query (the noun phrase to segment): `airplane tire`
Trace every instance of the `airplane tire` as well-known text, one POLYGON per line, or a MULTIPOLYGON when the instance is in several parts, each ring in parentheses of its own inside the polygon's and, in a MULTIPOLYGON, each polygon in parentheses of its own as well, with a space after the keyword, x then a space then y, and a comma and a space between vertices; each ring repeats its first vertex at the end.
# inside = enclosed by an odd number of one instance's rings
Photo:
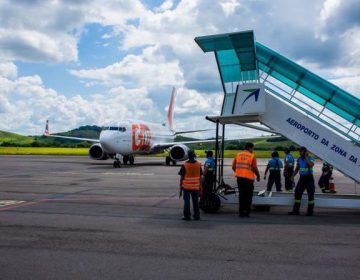
POLYGON ((175 160, 172 160, 172 164, 175 166, 177 163, 175 160))
POLYGON ((124 165, 127 165, 129 160, 129 156, 123 156, 123 161, 124 165))
POLYGON ((166 156, 165 161, 166 165, 170 165, 171 159, 169 156, 166 156))
POLYGON ((134 159, 135 161, 134 156, 129 156, 129 161, 130 165, 133 165, 134 163, 134 159))
POLYGON ((114 161, 113 163, 113 167, 116 168, 120 168, 120 162, 118 161, 114 161))
POLYGON ((221 201, 219 197, 219 196, 214 193, 212 193, 201 199, 200 204, 200 209, 201 209, 206 213, 216 213, 219 209, 221 205, 221 201))

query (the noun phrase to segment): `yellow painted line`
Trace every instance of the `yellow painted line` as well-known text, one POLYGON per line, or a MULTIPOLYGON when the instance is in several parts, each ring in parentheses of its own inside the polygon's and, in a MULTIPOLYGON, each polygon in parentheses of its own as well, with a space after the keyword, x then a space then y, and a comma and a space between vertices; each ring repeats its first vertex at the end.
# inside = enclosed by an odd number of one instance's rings
POLYGON ((17 204, 23 203, 26 201, 14 200, 0 200, 0 207, 4 207, 17 204))

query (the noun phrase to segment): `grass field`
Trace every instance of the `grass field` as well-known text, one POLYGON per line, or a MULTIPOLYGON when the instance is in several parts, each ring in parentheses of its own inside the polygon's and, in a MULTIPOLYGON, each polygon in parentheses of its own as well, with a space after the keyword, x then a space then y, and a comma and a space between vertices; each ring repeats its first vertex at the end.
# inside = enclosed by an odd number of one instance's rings
MULTIPOLYGON (((80 155, 87 156, 88 154, 88 148, 62 148, 40 147, 0 147, 0 155, 76 155, 76 156, 80 155)), ((255 151, 255 156, 258 158, 271 158, 271 151, 255 151)), ((234 150, 225 150, 224 154, 225 158, 234 158, 238 151, 234 150)), ((200 157, 205 157, 205 150, 195 150, 196 154, 200 157)), ((281 158, 285 157, 284 156, 283 152, 279 152, 281 158)), ((155 156, 165 156, 165 154, 159 154, 155 156)))
POLYGON ((41 147, 0 147, 0 155, 88 155, 88 148, 63 148, 41 147))

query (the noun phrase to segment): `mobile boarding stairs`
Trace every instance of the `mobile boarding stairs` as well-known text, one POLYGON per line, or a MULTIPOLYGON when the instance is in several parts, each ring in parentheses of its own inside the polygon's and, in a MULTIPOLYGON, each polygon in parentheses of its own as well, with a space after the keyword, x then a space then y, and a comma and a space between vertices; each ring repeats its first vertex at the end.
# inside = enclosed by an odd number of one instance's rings
MULTIPOLYGON (((225 125, 232 124, 248 127, 282 135, 301 146, 303 146, 323 160, 328 162, 344 174, 353 179, 355 184, 360 183, 360 100, 356 97, 329 82, 260 43, 255 41, 253 30, 242 32, 196 37, 196 42, 204 52, 214 52, 224 94, 224 100, 220 116, 207 116, 208 120, 216 123, 216 139, 222 138, 216 142, 215 152, 216 164, 216 180, 212 197, 204 210, 211 212, 216 212, 221 203, 239 203, 236 192, 227 193, 224 187, 223 164, 225 125)), ((315 196, 316 207, 360 208, 360 196, 354 195, 340 195, 320 194, 315 196)), ((294 197, 292 193, 274 193, 271 197, 254 195, 253 205, 292 205, 294 197)), ((305 197, 303 203, 307 203, 305 197)))

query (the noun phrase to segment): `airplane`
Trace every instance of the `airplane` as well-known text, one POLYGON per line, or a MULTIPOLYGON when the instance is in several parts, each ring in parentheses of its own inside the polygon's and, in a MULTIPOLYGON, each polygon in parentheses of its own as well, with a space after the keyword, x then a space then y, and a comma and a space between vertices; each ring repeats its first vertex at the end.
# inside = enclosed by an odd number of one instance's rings
MULTIPOLYGON (((83 141, 87 141, 95 143, 89 149, 89 157, 94 160, 106 160, 110 158, 114 158, 113 167, 121 167, 121 159, 124 165, 128 164, 133 165, 135 161, 135 155, 148 155, 162 153, 169 148, 169 155, 165 157, 165 164, 169 166, 171 162, 174 166, 179 161, 183 161, 188 159, 187 153, 190 149, 186 144, 194 144, 215 142, 217 139, 187 141, 175 142, 175 137, 182 134, 207 131, 214 129, 206 129, 176 132, 173 128, 173 111, 176 93, 175 87, 173 88, 167 115, 167 121, 160 124, 137 120, 124 120, 104 126, 100 134, 99 139, 83 138, 50 134, 49 125, 49 120, 46 121, 44 136, 83 141)), ((244 140, 248 138, 237 138, 233 139, 225 139, 225 141, 240 140, 244 140)), ((250 124, 246 126, 253 128, 250 124)), ((265 132, 272 132, 267 130, 265 132)))
POLYGON ((169 154, 165 159, 166 165, 175 164, 179 161, 188 160, 187 153, 190 149, 185 145, 200 143, 213 142, 216 140, 200 140, 176 142, 174 140, 177 135, 196 132, 207 131, 210 129, 195 130, 191 131, 175 132, 173 128, 173 111, 176 92, 175 88, 173 88, 167 115, 167 121, 161 124, 135 120, 122 120, 103 127, 99 139, 83 138, 58 135, 50 134, 49 125, 49 120, 46 121, 44 136, 92 142, 94 143, 89 149, 89 157, 94 160, 105 160, 112 157, 114 160, 113 167, 120 167, 121 157, 124 165, 128 164, 133 165, 135 160, 135 155, 146 155, 162 153, 169 148, 169 154))

